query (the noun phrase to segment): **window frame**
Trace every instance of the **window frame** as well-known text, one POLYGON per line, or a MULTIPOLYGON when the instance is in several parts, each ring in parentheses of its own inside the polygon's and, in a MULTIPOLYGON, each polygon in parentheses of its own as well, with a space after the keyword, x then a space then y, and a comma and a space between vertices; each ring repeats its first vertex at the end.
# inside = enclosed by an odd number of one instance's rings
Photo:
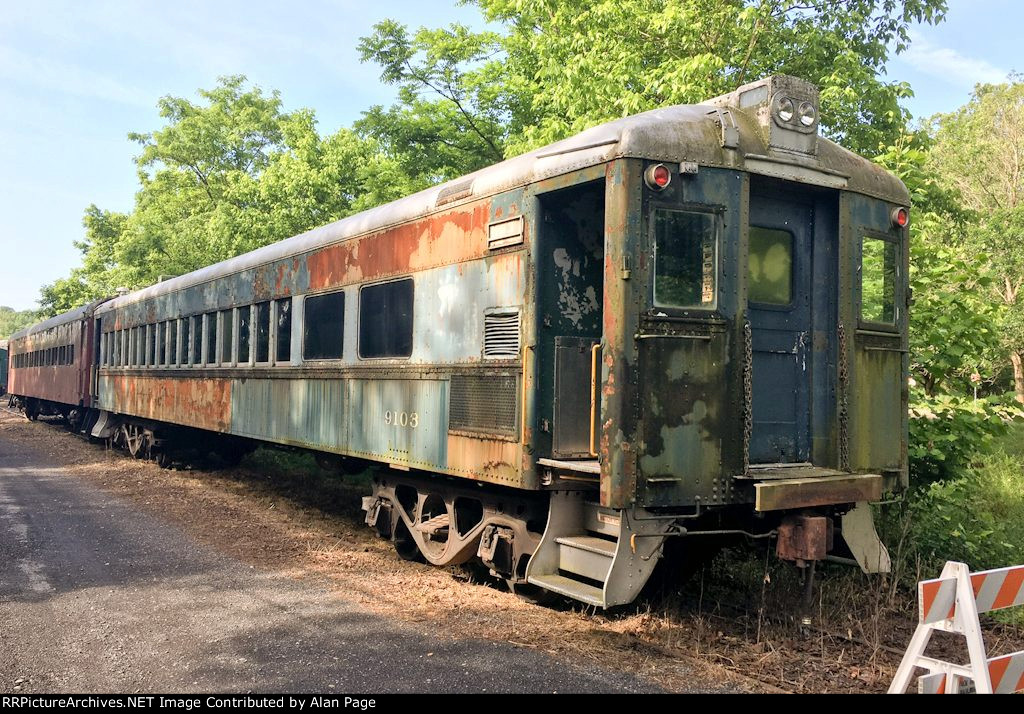
POLYGON ((251 366, 253 362, 252 327, 252 318, 253 312, 251 304, 238 306, 234 308, 233 322, 234 332, 232 343, 232 364, 236 366, 251 366), (246 336, 248 354, 245 360, 241 360, 242 338, 242 317, 243 311, 248 311, 248 317, 246 321, 246 326, 248 333, 246 336))
POLYGON ((272 336, 273 328, 273 300, 265 300, 250 305, 250 338, 251 364, 267 365, 273 364, 272 336), (266 340, 267 338, 266 359, 260 361, 260 313, 259 306, 266 305, 267 323, 266 340))
POLYGON ((285 296, 272 300, 271 329, 271 340, 272 344, 271 355, 271 364, 277 365, 291 366, 294 356, 294 330, 295 296, 285 296), (280 304, 286 301, 288 305, 288 327, 286 340, 288 347, 288 355, 282 359, 280 355, 281 338, 279 330, 280 326, 280 304))
POLYGON ((648 316, 658 317, 659 312, 667 316, 689 316, 712 317, 718 315, 721 305, 720 293, 722 288, 722 260, 725 206, 717 204, 682 202, 651 201, 648 206, 647 217, 647 236, 650 244, 647 253, 650 257, 649 281, 646 290, 648 302, 648 316), (714 301, 709 305, 682 307, 662 305, 656 301, 657 251, 657 241, 655 213, 660 210, 664 210, 680 213, 697 213, 711 216, 714 224, 715 238, 715 270, 714 301))
POLYGON ((856 241, 855 282, 856 300, 855 314, 858 328, 863 329, 891 333, 895 335, 901 334, 901 328, 906 312, 901 306, 905 293, 903 270, 903 257, 904 243, 902 234, 896 235, 890 232, 876 230, 861 226, 855 231, 856 241), (878 240, 894 246, 893 318, 893 322, 881 322, 864 318, 863 287, 864 276, 863 271, 863 255, 864 243, 866 239, 878 240))
MULTIPOLYGON (((302 296, 302 303, 300 353, 300 359, 302 363, 311 362, 317 363, 324 362, 337 362, 345 359, 345 345, 347 333, 346 326, 346 314, 349 307, 348 302, 347 289, 338 289, 306 294, 302 296), (306 329, 308 316, 307 307, 307 300, 338 294, 342 295, 341 334, 341 354, 337 357, 306 357, 306 329)), ((293 301, 291 309, 291 323, 294 323, 294 310, 295 306, 293 301)), ((294 349, 294 344, 290 347, 294 349)))
POLYGON ((412 273, 404 276, 360 285, 357 292, 356 321, 356 356, 359 361, 410 361, 415 352, 416 306, 416 282, 412 273), (412 305, 410 321, 411 328, 410 343, 410 353, 405 356, 377 356, 365 357, 362 353, 361 335, 363 296, 363 291, 388 284, 401 282, 408 281, 412 283, 412 305))

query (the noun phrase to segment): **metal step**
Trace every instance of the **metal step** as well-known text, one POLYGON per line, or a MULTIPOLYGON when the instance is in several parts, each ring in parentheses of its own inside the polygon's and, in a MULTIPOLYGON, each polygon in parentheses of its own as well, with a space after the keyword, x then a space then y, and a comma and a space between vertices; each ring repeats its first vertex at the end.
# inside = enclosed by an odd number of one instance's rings
POLYGON ((559 549, 559 569, 603 583, 607 579, 616 548, 616 542, 592 536, 564 536, 556 539, 559 549))
POLYGON ((556 542, 561 545, 573 547, 593 553, 606 556, 610 558, 614 556, 617 544, 615 541, 605 539, 594 536, 567 536, 556 538, 556 542))
POLYGON ((559 594, 596 606, 604 607, 604 599, 602 589, 561 575, 553 574, 551 575, 529 576, 528 582, 559 594))

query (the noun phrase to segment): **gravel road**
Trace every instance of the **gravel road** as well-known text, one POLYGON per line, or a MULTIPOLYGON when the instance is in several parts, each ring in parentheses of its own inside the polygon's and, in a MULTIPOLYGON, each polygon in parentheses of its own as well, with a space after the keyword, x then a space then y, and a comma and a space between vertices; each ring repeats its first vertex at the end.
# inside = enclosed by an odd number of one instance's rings
POLYGON ((366 611, 316 583, 245 565, 200 543, 171 522, 136 510, 132 504, 71 476, 34 449, 0 436, 0 690, 7 692, 171 691, 380 693, 389 692, 656 692, 657 687, 626 673, 581 668, 541 652, 504 643, 441 637, 424 627, 402 624, 366 611))

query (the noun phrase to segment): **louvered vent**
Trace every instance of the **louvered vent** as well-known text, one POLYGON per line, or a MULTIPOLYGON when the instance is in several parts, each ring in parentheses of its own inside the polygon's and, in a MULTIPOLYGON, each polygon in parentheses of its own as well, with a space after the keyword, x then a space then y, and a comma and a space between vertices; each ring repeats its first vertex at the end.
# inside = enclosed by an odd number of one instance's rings
POLYGON ((484 357, 491 359, 514 359, 518 357, 520 352, 520 313, 516 312, 485 314, 484 357))
POLYGON ((449 430, 512 437, 517 435, 518 393, 518 377, 510 375, 452 375, 450 385, 449 430))

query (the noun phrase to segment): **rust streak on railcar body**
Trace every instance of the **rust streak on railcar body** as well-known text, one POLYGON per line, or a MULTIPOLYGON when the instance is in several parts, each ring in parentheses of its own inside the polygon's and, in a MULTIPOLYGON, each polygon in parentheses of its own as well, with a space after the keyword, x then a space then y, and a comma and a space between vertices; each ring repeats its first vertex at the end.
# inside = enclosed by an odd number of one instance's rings
POLYGON ((182 424, 219 432, 228 432, 230 425, 231 384, 229 379, 182 379, 117 375, 109 378, 113 392, 113 410, 120 413, 131 414, 155 420, 182 424))
POLYGON ((512 441, 471 437, 450 432, 447 437, 447 454, 449 470, 465 476, 522 488, 536 488, 536 484, 527 484, 522 482, 522 478, 516 466, 519 456, 519 443, 512 441))
POLYGON ((309 255, 306 262, 309 275, 309 290, 314 292, 357 282, 366 281, 482 257, 487 253, 487 227, 490 209, 490 201, 480 201, 471 207, 424 219, 352 240, 328 246, 309 255))

